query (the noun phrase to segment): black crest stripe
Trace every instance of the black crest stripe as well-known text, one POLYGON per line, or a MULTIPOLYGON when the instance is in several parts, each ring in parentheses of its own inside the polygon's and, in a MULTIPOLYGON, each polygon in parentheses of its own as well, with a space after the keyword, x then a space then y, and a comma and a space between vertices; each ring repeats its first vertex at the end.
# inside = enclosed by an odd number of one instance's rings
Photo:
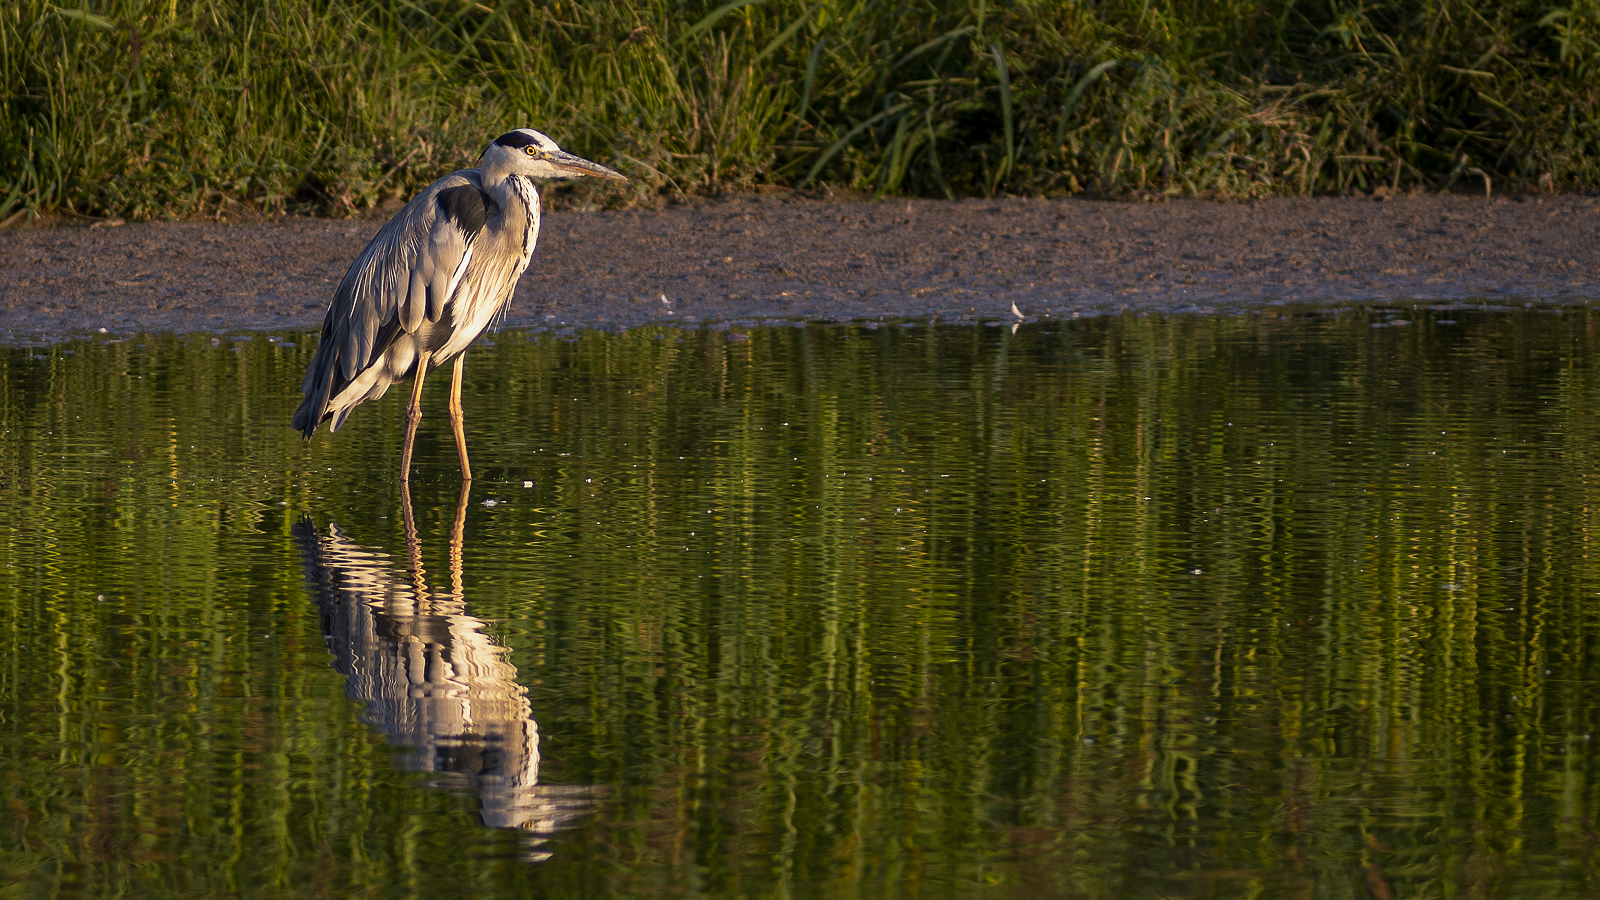
POLYGON ((501 136, 493 142, 497 145, 517 149, 536 144, 536 140, 527 134, 520 131, 512 131, 501 136))

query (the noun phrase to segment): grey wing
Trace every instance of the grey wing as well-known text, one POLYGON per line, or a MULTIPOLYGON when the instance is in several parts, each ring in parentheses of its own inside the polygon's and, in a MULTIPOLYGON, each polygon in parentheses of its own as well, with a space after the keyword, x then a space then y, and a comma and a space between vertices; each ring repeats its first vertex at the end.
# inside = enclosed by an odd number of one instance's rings
POLYGON ((342 338, 340 369, 345 379, 351 379, 380 355, 402 333, 416 333, 424 320, 437 321, 449 296, 470 259, 471 243, 482 226, 448 214, 443 198, 455 199, 454 188, 464 187, 475 195, 476 187, 462 177, 455 185, 450 177, 423 194, 385 226, 353 264, 338 291, 330 316, 342 319, 334 322, 336 337, 342 338))
MULTIPOLYGON (((330 404, 399 340, 440 319, 471 259, 473 245, 485 222, 487 211, 484 196, 467 173, 454 173, 430 185, 385 225, 356 259, 343 278, 325 318, 322 341, 301 386, 306 399, 294 417, 294 426, 309 436, 328 414, 330 404)), ((378 391, 407 373, 388 373, 378 391)), ((363 396, 344 406, 345 411, 363 396)))

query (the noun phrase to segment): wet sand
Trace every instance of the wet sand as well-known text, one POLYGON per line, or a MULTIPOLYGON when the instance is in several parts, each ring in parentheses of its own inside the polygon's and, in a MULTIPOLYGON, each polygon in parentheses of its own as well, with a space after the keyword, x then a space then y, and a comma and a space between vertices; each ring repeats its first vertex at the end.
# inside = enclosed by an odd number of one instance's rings
MULTIPOLYGON (((1153 312, 1231 312, 1289 303, 1586 302, 1600 296, 1600 199, 1578 196, 1485 199, 1465 196, 1287 199, 1235 203, 1183 200, 1162 204, 1056 200, 834 202, 799 198, 741 196, 655 210, 547 213, 534 262, 520 284, 505 324, 510 327, 617 328, 641 324, 796 319, 929 318, 977 320, 1009 317, 1013 302, 1027 317, 1074 317, 1129 309, 1153 312)), ((37 343, 97 332, 314 330, 345 267, 382 223, 375 219, 295 219, 263 224, 161 223, 0 231, 0 344, 37 343)))

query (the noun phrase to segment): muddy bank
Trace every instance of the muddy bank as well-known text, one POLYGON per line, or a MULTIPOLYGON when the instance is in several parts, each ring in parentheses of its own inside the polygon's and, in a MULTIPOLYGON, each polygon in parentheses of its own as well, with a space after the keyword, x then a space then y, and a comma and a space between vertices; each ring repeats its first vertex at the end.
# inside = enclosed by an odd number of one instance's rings
MULTIPOLYGON (((1067 317, 1126 309, 1187 312, 1230 311, 1288 302, 1587 301, 1600 295, 1600 200, 1584 197, 1485 199, 1459 196, 1417 196, 1386 199, 1288 199, 1229 204, 1190 200, 1146 205, 1075 200, 829 202, 783 197, 739 197, 659 210, 548 214, 534 262, 521 284, 506 323, 511 326, 618 327, 655 322, 695 323, 768 318, 843 319, 889 317, 994 318, 1008 313, 1013 302, 1029 317, 1067 317)), ((268 224, 159 223, 0 232, 0 343, 27 343, 95 332, 316 328, 343 269, 382 222, 375 220, 293 220, 268 224)))

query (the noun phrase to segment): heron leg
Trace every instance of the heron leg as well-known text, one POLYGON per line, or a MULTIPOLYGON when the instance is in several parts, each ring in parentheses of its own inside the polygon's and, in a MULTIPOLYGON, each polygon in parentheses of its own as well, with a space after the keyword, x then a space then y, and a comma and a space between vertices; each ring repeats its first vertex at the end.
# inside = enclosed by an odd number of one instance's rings
POLYGON ((408 484, 415 434, 422 418, 421 405, 422 388, 430 356, 428 351, 420 351, 416 359, 413 387, 407 409, 401 464, 401 484, 408 484))
POLYGON ((464 416, 460 396, 465 352, 455 358, 453 366, 452 381, 448 407, 449 416, 464 481, 470 482, 472 478, 464 430, 464 416))
POLYGON ((448 557, 452 595, 458 599, 463 597, 463 569, 462 560, 464 548, 464 528, 466 521, 471 485, 470 479, 462 482, 455 517, 450 536, 448 557))
POLYGON ((403 479, 399 485, 408 561, 413 587, 419 601, 428 594, 421 556, 421 544, 416 525, 408 481, 403 479))

